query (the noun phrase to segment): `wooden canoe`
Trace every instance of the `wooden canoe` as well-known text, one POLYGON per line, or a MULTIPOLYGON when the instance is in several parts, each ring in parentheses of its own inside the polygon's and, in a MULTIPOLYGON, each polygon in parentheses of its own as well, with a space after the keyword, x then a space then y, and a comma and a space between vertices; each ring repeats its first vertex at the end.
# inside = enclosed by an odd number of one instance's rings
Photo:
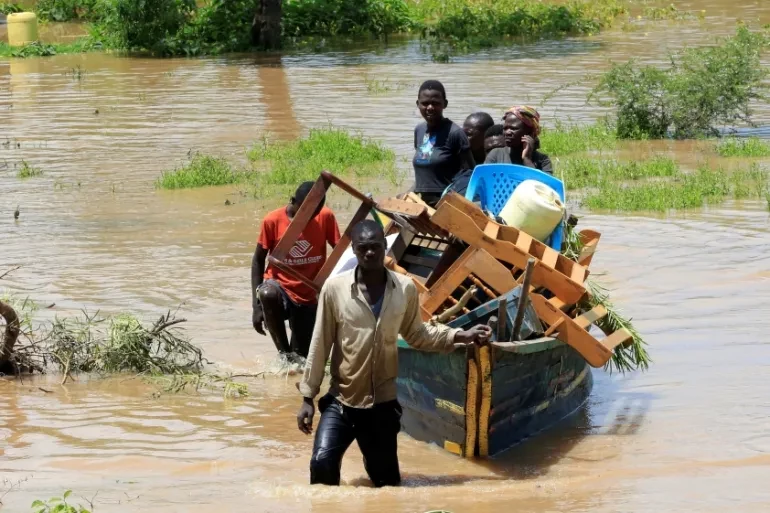
POLYGON ((412 349, 403 340, 399 341, 398 399, 403 407, 402 428, 413 438, 438 445, 453 453, 464 456, 493 456, 552 426, 573 413, 587 400, 592 388, 592 375, 586 360, 571 347, 556 339, 546 337, 528 341, 493 343, 490 348, 479 350, 469 357, 463 349, 449 354, 426 353, 412 349))

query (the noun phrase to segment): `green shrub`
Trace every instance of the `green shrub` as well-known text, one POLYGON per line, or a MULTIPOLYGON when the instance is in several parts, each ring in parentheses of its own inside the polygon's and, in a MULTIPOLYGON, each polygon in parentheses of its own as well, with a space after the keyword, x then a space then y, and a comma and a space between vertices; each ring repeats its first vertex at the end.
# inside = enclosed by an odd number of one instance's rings
POLYGON ((512 0, 490 1, 460 0, 422 0, 413 7, 416 18, 422 22, 424 34, 431 46, 436 60, 445 60, 453 54, 496 45, 506 38, 522 38, 531 39, 595 33, 611 24, 617 16, 626 12, 624 5, 618 0, 573 0, 563 3, 548 3, 535 0, 512 0))
POLYGON ((719 155, 723 157, 766 157, 770 156, 770 142, 761 140, 757 137, 753 137, 745 139, 741 139, 733 137, 729 137, 720 141, 716 146, 716 150, 719 155))
POLYGON ((156 188, 165 189, 177 189, 224 185, 236 183, 243 178, 243 173, 233 168, 226 159, 195 153, 187 164, 171 171, 164 171, 155 183, 156 188))
POLYGON ((38 0, 35 7, 35 11, 39 19, 49 21, 62 22, 76 20, 94 20, 99 18, 100 14, 99 9, 100 5, 100 0, 38 0))
POLYGON ((64 492, 63 497, 54 497, 46 501, 36 500, 32 503, 31 507, 34 513, 91 513, 86 508, 81 505, 74 506, 68 503, 67 500, 72 493, 71 489, 64 492))
POLYGON ((308 137, 288 142, 279 142, 271 143, 266 139, 249 150, 248 157, 252 162, 266 165, 266 170, 256 175, 259 183, 272 185, 296 185, 302 182, 317 179, 321 171, 326 170, 340 176, 375 177, 397 181, 394 152, 378 143, 336 128, 327 129, 311 129, 308 137))
POLYGON ((84 37, 76 40, 70 43, 57 43, 51 44, 36 42, 30 43, 21 47, 13 47, 4 42, 0 42, 0 57, 12 57, 17 58, 38 57, 51 56, 59 54, 80 53, 101 49, 101 45, 89 37, 84 37))
POLYGON ((359 35, 387 36, 388 34, 407 31, 412 25, 408 4, 403 0, 284 0, 283 5, 282 30, 284 37, 359 35))
POLYGON ((23 12, 24 9, 19 4, 11 2, 11 3, 4 2, 0 2, 0 14, 10 14, 14 13, 23 12))
POLYGON ((672 58, 672 64, 663 70, 652 66, 639 66, 633 61, 616 65, 602 77, 593 94, 608 96, 615 107, 617 132, 620 138, 664 138, 670 133, 680 139, 718 135, 717 126, 751 121, 751 102, 764 99, 764 92, 768 86, 764 81, 768 74, 768 69, 761 64, 760 55, 767 47, 770 40, 766 34, 752 32, 742 25, 734 36, 723 40, 716 46, 689 49, 672 58))
POLYGON ((94 28, 92 35, 98 39, 104 41, 109 47, 131 50, 146 50, 158 55, 169 55, 173 53, 170 49, 174 47, 174 38, 188 21, 196 9, 195 0, 104 0, 104 8, 101 20, 94 28))

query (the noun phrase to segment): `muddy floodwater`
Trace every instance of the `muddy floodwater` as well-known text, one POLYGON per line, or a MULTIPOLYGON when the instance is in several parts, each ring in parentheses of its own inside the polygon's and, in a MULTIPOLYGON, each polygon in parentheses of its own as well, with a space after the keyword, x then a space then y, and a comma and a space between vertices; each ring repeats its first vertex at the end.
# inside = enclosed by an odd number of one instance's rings
MULTIPOLYGON (((153 388, 136 379, 80 380, 61 387, 55 377, 0 382, 0 511, 28 512, 30 502, 72 489, 75 496, 93 500, 97 513, 132 511, 155 512, 422 512, 432 509, 477 513, 493 511, 562 512, 770 512, 770 215, 764 202, 735 202, 670 216, 600 214, 583 211, 580 223, 604 234, 591 267, 650 343, 651 371, 620 376, 595 370, 595 387, 587 405, 569 421, 486 463, 468 461, 401 435, 398 443, 405 486, 382 490, 369 489, 359 452, 352 447, 343 465, 344 487, 310 487, 307 483, 312 440, 296 430, 295 414, 300 402, 293 375, 251 380, 249 398, 233 400, 214 394, 152 397, 153 388)), ((539 104, 555 88, 607 67, 609 61, 635 57, 648 62, 666 61, 666 52, 732 33, 738 18, 755 25, 770 23, 770 1, 676 1, 678 8, 707 11, 704 22, 662 22, 633 31, 613 30, 597 36, 492 50, 443 65, 430 62, 415 43, 315 54, 158 60, 93 54, 0 62, 0 271, 22 264, 0 284, 45 306, 40 318, 74 314, 84 307, 105 312, 132 311, 149 320, 178 305, 193 339, 218 365, 241 373, 270 369, 275 353, 270 339, 256 335, 250 324, 249 267, 261 216, 287 198, 249 199, 226 187, 174 192, 154 190, 153 182, 160 172, 184 162, 190 149, 242 159, 244 149, 267 132, 286 139, 329 122, 383 141, 403 159, 410 157, 417 85, 426 78, 439 78, 448 89, 448 116, 458 122, 478 108, 498 114, 515 102, 539 104), (45 171, 39 179, 17 180, 14 167, 23 159, 45 171), (376 94, 367 87, 367 80, 387 78, 393 89, 376 94)), ((561 89, 540 109, 546 125, 555 119, 589 122, 604 112, 584 103, 589 84, 561 89)), ((628 146, 627 153, 665 152, 692 166, 701 158, 693 144, 668 142, 628 146)), ((332 204, 344 224, 352 213, 346 203, 332 204)), ((770 107, 758 106, 758 122, 770 125, 770 107)), ((380 183, 370 185, 379 195, 390 191, 380 183)))

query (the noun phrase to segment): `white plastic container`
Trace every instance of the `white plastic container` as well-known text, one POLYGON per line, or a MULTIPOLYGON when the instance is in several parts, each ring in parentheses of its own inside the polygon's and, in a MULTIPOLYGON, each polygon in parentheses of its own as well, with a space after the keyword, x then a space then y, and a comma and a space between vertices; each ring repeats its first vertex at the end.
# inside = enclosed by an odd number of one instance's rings
POLYGON ((564 216, 565 208, 557 192, 550 187, 540 182, 533 180, 525 180, 519 184, 499 214, 505 221, 507 225, 512 226, 528 234, 543 243, 553 231, 564 216))

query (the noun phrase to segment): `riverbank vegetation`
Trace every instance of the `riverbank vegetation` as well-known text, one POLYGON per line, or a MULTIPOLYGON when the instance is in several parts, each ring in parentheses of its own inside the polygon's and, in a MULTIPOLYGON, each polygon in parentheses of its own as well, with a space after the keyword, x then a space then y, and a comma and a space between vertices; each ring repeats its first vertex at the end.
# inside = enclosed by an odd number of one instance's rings
POLYGON ((770 142, 762 140, 756 137, 741 139, 733 137, 729 137, 719 141, 716 147, 716 152, 723 157, 744 157, 749 158, 770 157, 770 142))

